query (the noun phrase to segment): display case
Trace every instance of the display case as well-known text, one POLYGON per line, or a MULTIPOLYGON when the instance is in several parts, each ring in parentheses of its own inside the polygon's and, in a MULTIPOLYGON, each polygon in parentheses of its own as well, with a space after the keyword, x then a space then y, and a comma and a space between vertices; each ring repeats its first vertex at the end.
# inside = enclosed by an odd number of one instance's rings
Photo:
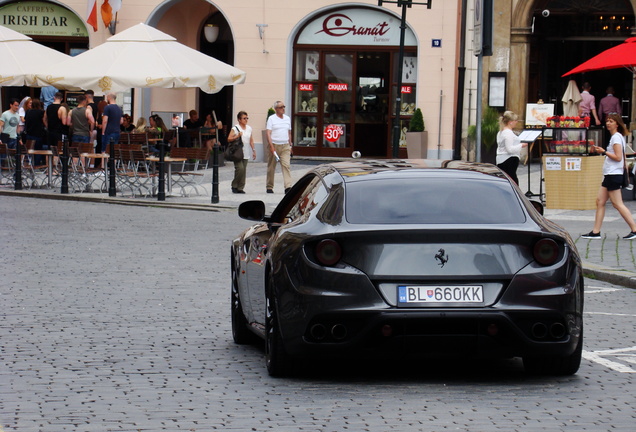
POLYGON ((543 152, 551 154, 578 155, 590 154, 590 148, 595 145, 602 145, 602 129, 592 129, 585 127, 568 126, 564 127, 551 127, 548 125, 544 130, 542 135, 543 145, 543 152))

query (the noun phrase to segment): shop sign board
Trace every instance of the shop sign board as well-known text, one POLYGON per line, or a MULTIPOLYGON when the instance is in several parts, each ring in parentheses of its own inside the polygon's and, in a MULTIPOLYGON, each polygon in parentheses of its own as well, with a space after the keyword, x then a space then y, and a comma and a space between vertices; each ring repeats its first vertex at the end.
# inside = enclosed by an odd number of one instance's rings
POLYGON ((19 2, 13 3, 0 7, 0 25, 30 36, 50 36, 73 37, 88 37, 89 35, 83 20, 70 10, 63 7, 58 4, 43 2, 19 2))
MULTIPOLYGON (((297 44, 352 45, 400 46, 400 19, 394 16, 379 10, 363 8, 345 8, 332 13, 321 15, 312 21, 303 29, 298 38, 297 44)), ((405 46, 417 46, 417 41, 411 29, 407 28, 405 34, 405 46)))

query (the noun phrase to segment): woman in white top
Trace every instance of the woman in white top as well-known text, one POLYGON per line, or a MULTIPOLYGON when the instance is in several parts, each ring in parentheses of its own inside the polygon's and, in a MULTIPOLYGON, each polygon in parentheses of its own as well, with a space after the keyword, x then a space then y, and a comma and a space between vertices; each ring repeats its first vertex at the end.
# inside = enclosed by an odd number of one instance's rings
POLYGON ((28 96, 24 97, 20 103, 18 113, 20 118, 18 127, 17 131, 18 137, 22 133, 25 127, 25 116, 27 110, 31 109, 32 103, 32 99, 28 96))
POLYGON ((512 130, 518 122, 518 115, 511 111, 505 111, 500 120, 500 132, 498 132, 496 139, 498 145, 496 155, 496 163, 499 168, 511 177, 514 182, 518 185, 518 178, 516 173, 519 163, 520 153, 521 149, 527 146, 527 143, 521 143, 519 138, 512 130))
POLYGON ((625 205, 622 200, 621 188, 623 183, 623 175, 625 142, 624 137, 628 132, 628 130, 619 114, 613 113, 607 115, 606 122, 606 128, 611 136, 609 144, 606 150, 599 146, 592 146, 591 151, 606 156, 603 166, 603 172, 604 178, 596 199, 596 210, 594 227, 590 233, 582 235, 583 238, 594 239, 601 239, 600 232, 605 213, 605 206, 608 199, 610 200, 614 208, 616 208, 621 216, 630 227, 630 233, 622 238, 629 240, 636 239, 636 224, 629 209, 625 205))
POLYGON ((243 160, 237 161, 234 162, 235 171, 233 180, 231 186, 232 193, 244 194, 245 193, 244 189, 246 181, 246 171, 249 159, 256 160, 256 155, 252 133, 252 128, 247 123, 249 119, 248 114, 244 111, 240 111, 237 115, 238 122, 231 130, 228 137, 228 142, 235 140, 237 137, 241 137, 243 144, 243 150, 244 156, 243 160))

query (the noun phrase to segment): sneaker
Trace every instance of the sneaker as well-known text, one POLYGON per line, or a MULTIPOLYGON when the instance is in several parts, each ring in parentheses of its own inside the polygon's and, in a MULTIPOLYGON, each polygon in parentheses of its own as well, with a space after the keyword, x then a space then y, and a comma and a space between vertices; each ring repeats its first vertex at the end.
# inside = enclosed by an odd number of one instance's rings
POLYGON ((267 194, 268 193, 272 193, 273 194, 274 193, 273 189, 266 189, 267 194))
POLYGON ((636 232, 631 231, 628 235, 627 235, 623 237, 623 239, 628 240, 636 239, 636 232))
POLYGON ((601 239, 601 235, 599 231, 599 233, 595 233, 591 231, 589 233, 581 235, 582 238, 589 239, 601 239))
POLYGON ((634 186, 635 185, 630 184, 624 188, 629 191, 633 190, 634 186))

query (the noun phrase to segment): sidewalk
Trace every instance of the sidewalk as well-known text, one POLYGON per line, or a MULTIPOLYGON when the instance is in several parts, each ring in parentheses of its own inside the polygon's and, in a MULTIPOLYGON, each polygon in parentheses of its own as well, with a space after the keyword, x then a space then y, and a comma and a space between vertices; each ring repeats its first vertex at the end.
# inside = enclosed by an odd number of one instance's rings
MULTIPOLYGON (((630 230, 614 208, 608 203, 601 240, 582 239, 580 235, 591 230, 595 214, 595 210, 573 210, 545 209, 545 216, 562 226, 570 233, 576 244, 583 262, 586 275, 609 282, 636 288, 636 240, 628 241, 621 239, 630 230)), ((90 201, 126 205, 147 205, 210 211, 220 208, 237 208, 241 202, 251 200, 263 200, 270 211, 275 207, 285 193, 280 168, 276 172, 274 194, 267 194, 265 188, 266 164, 262 162, 249 163, 247 171, 248 178, 244 194, 232 194, 231 183, 233 176, 233 164, 227 164, 219 168, 219 204, 211 204, 212 170, 207 169, 203 183, 208 193, 188 197, 174 196, 167 197, 163 202, 153 198, 110 197, 103 193, 74 193, 62 195, 58 190, 41 189, 30 191, 15 191, 9 186, 0 186, 0 195, 90 201)), ((528 176, 528 166, 520 165, 518 172, 519 181, 521 190, 525 192, 529 190, 536 195, 540 194, 540 166, 536 162, 530 165, 530 172, 528 176)), ((292 163, 292 174, 294 182, 312 167, 325 162, 323 160, 293 158, 292 163)), ((625 201, 632 213, 636 213, 636 201, 625 201)), ((539 196, 533 196, 532 199, 538 200, 539 196)), ((174 189, 173 193, 178 194, 179 190, 174 189)))

